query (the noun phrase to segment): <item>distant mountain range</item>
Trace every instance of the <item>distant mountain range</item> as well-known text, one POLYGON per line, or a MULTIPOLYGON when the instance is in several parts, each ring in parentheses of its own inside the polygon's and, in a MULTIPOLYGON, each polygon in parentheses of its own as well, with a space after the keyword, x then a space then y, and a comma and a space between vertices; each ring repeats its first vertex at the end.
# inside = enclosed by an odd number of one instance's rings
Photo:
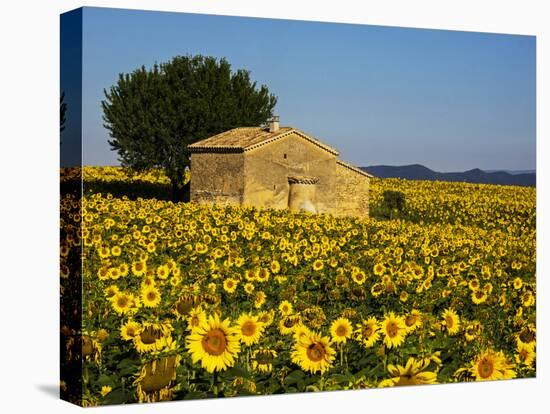
POLYGON ((462 172, 437 172, 419 164, 399 166, 376 165, 376 166, 361 167, 361 169, 379 178, 399 178, 415 180, 446 181, 507 185, 530 186, 536 186, 536 175, 535 171, 510 171, 500 170, 484 171, 478 168, 462 172))

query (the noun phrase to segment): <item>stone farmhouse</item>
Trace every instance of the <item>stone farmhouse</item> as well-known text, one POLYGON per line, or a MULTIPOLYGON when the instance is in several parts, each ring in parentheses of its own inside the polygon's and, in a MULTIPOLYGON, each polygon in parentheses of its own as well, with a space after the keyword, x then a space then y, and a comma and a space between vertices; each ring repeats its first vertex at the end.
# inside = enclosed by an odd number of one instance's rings
POLYGON ((230 130, 192 144, 188 147, 191 153, 191 201, 201 203, 215 203, 252 206, 263 208, 286 209, 338 215, 368 216, 369 198, 369 174, 339 159, 337 150, 295 128, 289 127, 280 127, 278 117, 274 117, 266 127, 243 127, 230 130))

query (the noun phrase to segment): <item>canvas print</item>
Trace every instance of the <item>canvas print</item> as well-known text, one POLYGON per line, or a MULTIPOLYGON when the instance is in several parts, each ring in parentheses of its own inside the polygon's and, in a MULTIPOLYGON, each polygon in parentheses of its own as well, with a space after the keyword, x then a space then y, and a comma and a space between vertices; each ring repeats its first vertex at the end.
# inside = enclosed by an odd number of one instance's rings
POLYGON ((531 36, 85 7, 61 15, 60 168, 60 302, 61 398, 85 406, 454 383, 536 377, 536 309, 535 36, 531 36))

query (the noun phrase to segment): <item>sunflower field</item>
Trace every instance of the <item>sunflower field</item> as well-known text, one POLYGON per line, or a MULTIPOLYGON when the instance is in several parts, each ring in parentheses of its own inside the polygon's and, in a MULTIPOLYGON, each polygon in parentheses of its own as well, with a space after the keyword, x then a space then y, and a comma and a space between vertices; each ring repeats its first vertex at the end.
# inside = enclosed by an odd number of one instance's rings
MULTIPOLYGON (((365 219, 238 207, 211 206, 113 194, 109 189, 133 185, 166 185, 163 177, 153 173, 130 178, 119 168, 109 167, 84 169, 84 197, 80 200, 68 194, 61 199, 61 295, 81 288, 82 330, 79 334, 83 364, 81 404, 91 405, 286 393, 534 377, 536 362, 535 296, 536 189, 519 187, 381 179, 371 179, 371 217, 365 219), (381 219, 375 213, 385 190, 403 191, 407 199, 404 213, 394 220, 381 219), (72 264, 82 256, 81 275, 72 274, 72 264)), ((76 344, 68 326, 62 326, 62 345, 69 355, 76 344)))

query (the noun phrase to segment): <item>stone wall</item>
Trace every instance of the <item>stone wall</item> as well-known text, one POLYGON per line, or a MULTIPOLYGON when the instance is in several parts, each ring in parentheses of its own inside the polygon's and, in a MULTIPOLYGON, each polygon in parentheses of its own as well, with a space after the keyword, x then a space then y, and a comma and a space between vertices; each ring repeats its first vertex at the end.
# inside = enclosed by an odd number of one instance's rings
POLYGON ((269 208, 284 209, 288 207, 289 201, 289 176, 307 176, 317 178, 315 207, 318 212, 333 212, 336 202, 335 190, 336 182, 336 156, 299 136, 291 135, 274 142, 245 153, 245 181, 244 204, 269 208))
POLYGON ((354 216, 359 216, 366 217, 369 213, 369 178, 341 164, 336 164, 336 173, 337 215, 354 216))
POLYGON ((238 205, 242 203, 244 191, 244 153, 193 153, 191 157, 191 201, 201 203, 212 203, 238 205))

